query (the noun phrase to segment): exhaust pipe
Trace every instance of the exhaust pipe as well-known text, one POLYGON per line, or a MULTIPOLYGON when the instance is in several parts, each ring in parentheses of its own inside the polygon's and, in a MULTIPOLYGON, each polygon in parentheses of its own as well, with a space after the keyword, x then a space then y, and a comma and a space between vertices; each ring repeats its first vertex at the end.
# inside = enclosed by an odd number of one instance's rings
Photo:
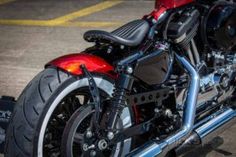
POLYGON ((196 123, 196 127, 194 131, 188 139, 179 147, 175 150, 177 156, 182 155, 186 153, 191 151, 197 147, 208 143, 215 137, 221 133, 227 128, 228 128, 234 124, 236 123, 236 111, 230 108, 226 108, 219 111, 208 117, 197 124, 196 123))
POLYGON ((178 132, 171 136, 161 142, 156 141, 152 141, 148 143, 134 151, 127 155, 129 157, 151 157, 155 156, 162 157, 166 156, 167 153, 178 146, 187 139, 192 132, 193 130, 194 121, 196 112, 196 106, 199 89, 199 76, 197 72, 194 68, 185 57, 181 56, 180 56, 176 54, 177 59, 187 72, 189 74, 191 81, 190 79, 190 84, 188 90, 188 94, 185 103, 184 108, 183 123, 181 128, 178 132))

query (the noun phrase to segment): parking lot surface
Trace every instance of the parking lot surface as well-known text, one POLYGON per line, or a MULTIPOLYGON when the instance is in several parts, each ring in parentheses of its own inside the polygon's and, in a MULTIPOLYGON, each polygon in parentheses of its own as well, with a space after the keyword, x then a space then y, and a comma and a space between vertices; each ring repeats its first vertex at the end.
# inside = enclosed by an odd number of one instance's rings
MULTIPOLYGON (((91 0, 5 0, 0 0, 0 95, 5 95, 18 97, 23 89, 34 76, 44 68, 45 63, 59 56, 71 53, 75 53, 83 51, 85 48, 91 45, 83 40, 83 33, 91 29, 101 29, 110 31, 120 26, 125 23, 138 18, 142 18, 142 16, 152 11, 154 7, 154 1, 140 0, 113 1, 91 0)), ((236 125, 235 125, 218 137, 209 145, 197 150, 193 153, 187 155, 184 157, 222 157, 227 156, 232 157, 236 157, 236 125)))

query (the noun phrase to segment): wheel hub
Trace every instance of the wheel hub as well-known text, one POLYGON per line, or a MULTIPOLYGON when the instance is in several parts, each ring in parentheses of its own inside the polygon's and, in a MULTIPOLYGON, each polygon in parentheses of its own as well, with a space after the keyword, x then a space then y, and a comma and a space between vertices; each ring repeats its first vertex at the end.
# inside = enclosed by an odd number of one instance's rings
POLYGON ((114 136, 113 132, 112 134, 104 130, 100 129, 99 130, 91 129, 92 127, 90 126, 92 117, 93 110, 92 105, 87 105, 87 107, 83 109, 79 109, 75 112, 67 123, 67 124, 63 133, 63 140, 62 138, 63 143, 62 148, 64 152, 66 152, 67 156, 71 155, 74 153, 70 151, 72 150, 67 150, 73 148, 73 144, 74 142, 78 143, 78 149, 80 149, 82 154, 85 154, 85 156, 89 156, 94 157, 92 156, 97 156, 97 154, 111 150, 109 146, 109 137, 112 139, 114 136), (82 124, 87 120, 88 125, 82 124), (90 119, 86 118, 90 116, 90 119))

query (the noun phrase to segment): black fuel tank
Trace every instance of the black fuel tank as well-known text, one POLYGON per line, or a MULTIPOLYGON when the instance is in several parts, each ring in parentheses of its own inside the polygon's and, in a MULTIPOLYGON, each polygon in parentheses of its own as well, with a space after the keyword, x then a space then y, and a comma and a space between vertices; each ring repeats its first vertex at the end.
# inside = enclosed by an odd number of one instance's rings
POLYGON ((137 61, 137 64, 134 73, 135 76, 146 83, 150 85, 155 85, 163 83, 168 77, 171 68, 172 62, 169 53, 167 50, 155 50, 155 51, 145 56, 137 61))
POLYGON ((236 5, 231 3, 218 3, 210 9, 210 10, 206 25, 206 32, 208 44, 209 44, 211 48, 215 49, 219 49, 224 51, 228 51, 232 49, 236 44, 236 5))

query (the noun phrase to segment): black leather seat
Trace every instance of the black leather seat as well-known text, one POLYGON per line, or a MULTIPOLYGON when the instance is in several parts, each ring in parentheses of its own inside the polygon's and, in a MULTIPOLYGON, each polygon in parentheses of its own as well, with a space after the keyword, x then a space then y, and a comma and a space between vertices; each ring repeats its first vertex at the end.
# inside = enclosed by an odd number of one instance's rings
POLYGON ((93 30, 89 31, 84 34, 84 39, 89 42, 99 42, 116 44, 128 46, 133 47, 139 45, 146 35, 149 29, 149 25, 147 21, 143 20, 135 20, 111 32, 109 32, 98 30, 93 30))

